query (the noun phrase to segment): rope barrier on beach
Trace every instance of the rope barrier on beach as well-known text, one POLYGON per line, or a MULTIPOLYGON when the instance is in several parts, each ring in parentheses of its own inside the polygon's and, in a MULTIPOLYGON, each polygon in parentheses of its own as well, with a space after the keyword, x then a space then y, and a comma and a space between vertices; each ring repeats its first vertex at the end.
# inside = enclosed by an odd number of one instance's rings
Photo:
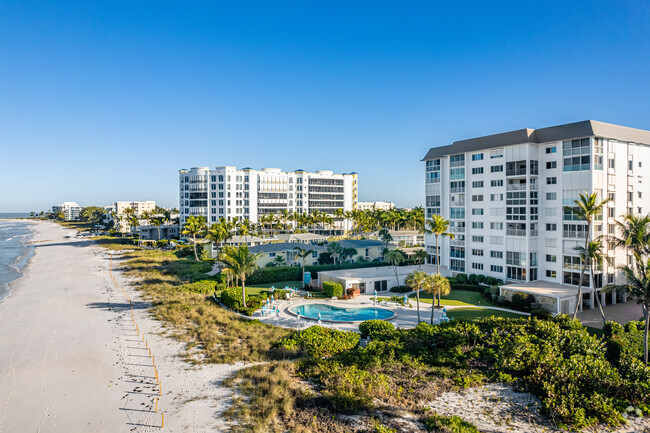
MULTIPOLYGON (((110 254, 109 268, 109 272, 117 289, 122 292, 122 293, 129 302, 130 306, 133 326, 135 327, 138 337, 140 336, 140 330, 138 325, 135 320, 133 304, 128 293, 124 288, 120 287, 115 276, 113 274, 112 269, 113 253, 110 254)), ((142 340, 145 344, 145 348, 148 349, 149 355, 152 361, 152 366, 154 370, 156 382, 159 392, 159 397, 155 397, 155 413, 158 413, 158 405, 160 397, 162 397, 162 388, 157 367, 155 363, 155 358, 152 352, 152 348, 148 345, 148 341, 145 337, 144 332, 142 332, 142 340)), ((160 428, 164 429, 164 414, 161 410, 161 423, 160 428)))

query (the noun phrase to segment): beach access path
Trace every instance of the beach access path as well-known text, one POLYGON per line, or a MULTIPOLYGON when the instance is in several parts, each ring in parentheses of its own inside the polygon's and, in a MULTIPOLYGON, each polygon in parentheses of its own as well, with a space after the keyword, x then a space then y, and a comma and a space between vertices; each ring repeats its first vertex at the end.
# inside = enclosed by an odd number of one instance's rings
POLYGON ((231 392, 219 385, 243 365, 218 365, 194 366, 182 360, 183 345, 167 336, 160 323, 150 318, 147 304, 140 299, 120 270, 120 259, 82 238, 75 238, 74 231, 50 222, 41 222, 34 225, 36 233, 32 240, 36 250, 22 277, 10 284, 11 295, 0 304, 0 433, 35 432, 69 433, 84 432, 222 431, 226 426, 218 415, 230 402, 231 392), (133 316, 122 288, 127 292, 134 305, 133 316), (149 347, 155 359, 156 369, 149 353, 149 347), (156 378, 156 370, 160 378, 160 387, 156 378), (160 430, 164 414, 164 430, 160 430))

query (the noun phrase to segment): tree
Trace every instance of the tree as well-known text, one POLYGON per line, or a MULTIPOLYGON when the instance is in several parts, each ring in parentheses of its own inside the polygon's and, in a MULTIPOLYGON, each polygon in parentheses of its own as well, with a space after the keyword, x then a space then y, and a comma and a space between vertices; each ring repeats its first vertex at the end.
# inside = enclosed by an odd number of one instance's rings
POLYGON ((399 250, 388 250, 384 255, 384 260, 392 265, 396 278, 398 287, 400 284, 399 279, 397 271, 397 266, 405 261, 405 256, 403 252, 399 250))
POLYGON ((151 218, 150 222, 153 226, 157 227, 158 235, 158 240, 162 239, 161 238, 161 226, 163 223, 163 217, 159 216, 157 216, 152 218, 151 218))
POLYGON ((429 275, 423 287, 425 291, 432 294, 432 303, 431 320, 431 324, 433 324, 435 305, 435 299, 437 293, 438 295, 438 309, 441 305, 440 300, 441 296, 449 294, 451 290, 449 280, 439 274, 435 274, 433 275, 429 275))
POLYGON ((622 271, 626 278, 626 284, 620 285, 611 285, 607 286, 607 290, 618 290, 625 291, 638 298, 638 303, 642 305, 644 316, 644 355, 643 359, 645 364, 648 365, 648 336, 650 324, 650 258, 646 261, 640 259, 635 266, 623 266, 618 268, 622 271))
POLYGON ((224 242, 231 236, 231 232, 229 230, 227 223, 222 217, 219 222, 213 223, 207 231, 206 238, 212 242, 217 245, 218 256, 223 242, 224 242))
POLYGON ((250 253, 248 246, 244 244, 240 244, 238 247, 224 246, 224 250, 219 256, 218 261, 227 269, 240 279, 242 286, 242 293, 243 307, 246 308, 246 297, 245 282, 247 277, 257 269, 257 261, 260 255, 256 254, 250 253))
POLYGON ((596 287, 595 272, 596 268, 602 266, 603 258, 603 247, 601 241, 602 237, 598 237, 594 241, 590 241, 587 246, 587 251, 581 246, 576 248, 580 255, 581 260, 584 262, 588 262, 594 294, 603 322, 603 327, 606 323, 606 318, 600 301, 600 297, 596 292, 596 287))
POLYGON ((334 262, 334 264, 337 264, 337 260, 341 255, 342 251, 343 253, 343 249, 341 246, 338 242, 332 242, 330 243, 329 243, 327 248, 327 252, 329 252, 334 262))
POLYGON ((413 256, 413 260, 416 265, 417 263, 420 270, 421 268, 421 264, 425 263, 426 260, 428 256, 427 252, 423 249, 419 249, 414 251, 413 256))
POLYGON ((386 244, 390 243, 393 239, 393 238, 388 229, 384 228, 381 228, 378 233, 378 237, 386 244))
POLYGON ((344 248, 341 250, 340 257, 341 261, 344 261, 350 259, 356 255, 358 251, 354 248, 350 247, 351 248, 344 248))
POLYGON ((285 266, 286 264, 285 258, 283 256, 277 255, 279 256, 276 256, 272 262, 271 261, 272 266, 285 266))
POLYGON ((573 318, 575 319, 582 303, 582 288, 587 264, 590 260, 589 255, 588 245, 591 233, 591 225, 593 218, 601 212, 603 207, 610 199, 599 201, 596 193, 589 194, 585 191, 584 193, 580 193, 578 199, 574 201, 575 206, 564 208, 565 212, 573 214, 579 220, 584 220, 587 224, 587 229, 585 234, 584 251, 586 254, 585 261, 582 263, 576 303, 576 307, 574 311, 573 318))
POLYGON ((418 323, 422 322, 421 321, 420 316, 420 303, 419 292, 427 280, 428 274, 422 271, 413 271, 406 276, 405 284, 416 292, 416 303, 417 309, 418 323))
POLYGON ((188 217, 186 221, 183 229, 181 234, 192 236, 193 245, 194 249, 195 260, 198 261, 199 260, 196 247, 196 237, 199 236, 199 237, 204 233, 206 226, 206 219, 202 216, 192 216, 194 215, 188 217))
MULTIPOLYGON (((440 236, 448 236, 451 240, 455 238, 454 234, 448 232, 450 222, 440 215, 435 214, 429 219, 425 220, 423 231, 427 234, 432 234, 435 236, 436 244, 436 273, 440 276, 440 271, 439 264, 440 260, 439 239, 440 236)), ((438 299, 438 303, 440 304, 440 299, 438 299)))
POLYGON ((294 257, 300 259, 302 266, 302 272, 303 290, 305 287, 305 259, 311 255, 312 255, 313 251, 305 248, 299 247, 295 247, 294 250, 294 257))
POLYGON ((647 241, 650 237, 650 216, 635 216, 630 214, 623 217, 623 221, 615 221, 620 235, 619 237, 614 236, 610 237, 617 247, 626 249, 632 252, 635 258, 635 262, 641 261, 643 255, 649 255, 650 242, 647 241))
POLYGON ((100 207, 96 206, 90 206, 82 209, 80 213, 80 220, 85 221, 90 223, 92 227, 99 224, 103 220, 104 216, 104 209, 100 207))

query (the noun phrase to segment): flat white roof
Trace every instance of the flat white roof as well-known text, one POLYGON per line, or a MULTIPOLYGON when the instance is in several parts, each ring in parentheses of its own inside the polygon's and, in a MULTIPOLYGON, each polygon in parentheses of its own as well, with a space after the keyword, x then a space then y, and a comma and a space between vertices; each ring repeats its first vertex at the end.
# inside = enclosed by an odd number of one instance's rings
MULTIPOLYGON (((380 278, 394 277, 395 273, 392 266, 385 266, 381 267, 377 267, 350 269, 327 271, 322 271, 318 273, 320 278, 321 275, 347 280, 375 279, 380 278)), ((401 266, 397 267, 397 272, 398 276, 405 276, 412 272, 420 269, 416 264, 412 266, 401 266)), ((421 270, 430 274, 436 273, 436 265, 426 264, 421 265, 421 269, 421 270)), ((440 270, 442 275, 447 275, 448 271, 445 267, 441 266, 440 270)))
MULTIPOLYGON (((532 294, 544 295, 559 298, 565 298, 576 297, 578 293, 578 287, 567 285, 545 281, 534 281, 532 282, 510 283, 502 286, 503 289, 510 289, 532 294)), ((583 293, 592 293, 593 291, 592 287, 582 287, 583 293)))

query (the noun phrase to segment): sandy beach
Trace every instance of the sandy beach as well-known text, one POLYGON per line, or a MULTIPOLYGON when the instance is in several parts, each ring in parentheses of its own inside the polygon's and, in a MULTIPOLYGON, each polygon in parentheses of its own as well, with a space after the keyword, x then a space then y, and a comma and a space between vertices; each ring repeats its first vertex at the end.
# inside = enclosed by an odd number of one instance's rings
POLYGON ((147 432, 160 430, 163 411, 166 431, 220 431, 224 427, 218 416, 230 400, 230 392, 218 385, 242 365, 192 366, 181 359, 182 345, 164 334, 158 322, 148 318, 147 305, 141 302, 118 270, 113 272, 120 286, 128 290, 135 307, 135 319, 147 342, 135 331, 128 302, 120 290, 116 289, 110 273, 110 254, 86 240, 75 239, 73 231, 52 223, 42 222, 35 226, 35 255, 24 271, 24 276, 11 284, 12 294, 0 304, 0 433, 33 432, 147 432), (162 395, 157 385, 148 347, 152 350, 161 379, 162 395), (154 411, 157 397, 159 412, 154 411))

